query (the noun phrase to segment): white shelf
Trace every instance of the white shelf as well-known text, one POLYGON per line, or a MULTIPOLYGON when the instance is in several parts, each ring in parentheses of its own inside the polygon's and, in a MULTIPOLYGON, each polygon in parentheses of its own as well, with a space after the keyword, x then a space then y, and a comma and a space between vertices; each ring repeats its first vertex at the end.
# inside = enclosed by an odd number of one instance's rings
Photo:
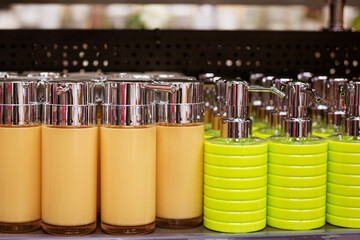
POLYGON ((315 230, 303 231, 286 231, 268 227, 261 231, 253 233, 241 234, 229 234, 214 232, 207 229, 202 226, 193 229, 183 230, 172 230, 156 228, 154 232, 150 234, 141 236, 128 236, 130 237, 108 235, 104 233, 99 229, 94 233, 86 236, 76 237, 64 237, 52 236, 44 233, 40 230, 35 232, 24 234, 0 234, 0 239, 13 240, 32 240, 39 239, 43 240, 50 239, 48 240, 61 239, 67 240, 78 239, 93 239, 98 240, 127 239, 138 240, 142 239, 147 240, 197 240, 201 239, 212 240, 225 240, 260 239, 264 240, 269 238, 274 239, 290 239, 294 240, 315 239, 360 239, 360 229, 349 229, 336 227, 328 224, 323 227, 315 230))

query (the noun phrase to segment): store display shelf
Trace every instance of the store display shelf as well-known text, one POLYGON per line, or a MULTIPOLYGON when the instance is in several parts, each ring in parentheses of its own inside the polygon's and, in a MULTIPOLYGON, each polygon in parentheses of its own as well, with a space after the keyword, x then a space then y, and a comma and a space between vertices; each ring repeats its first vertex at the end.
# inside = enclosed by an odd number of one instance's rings
MULTIPOLYGON (((0 0, 0 4, 4 3, 7 4, 13 4, 20 3, 24 4, 35 3, 48 3, 71 4, 79 3, 88 4, 95 4, 102 3, 100 4, 120 3, 143 4, 235 4, 258 5, 301 5, 318 6, 322 6, 327 5, 327 0, 199 0, 195 1, 191 0, 29 0, 0 0)), ((348 5, 352 5, 359 6, 360 2, 359 0, 347 0, 346 3, 348 5)))
POLYGON ((110 239, 131 239, 135 240, 144 239, 148 240, 155 239, 183 240, 202 239, 232 240, 253 239, 289 239, 293 240, 312 239, 360 239, 360 229, 349 229, 336 227, 328 224, 323 227, 315 230, 301 231, 291 231, 281 230, 269 227, 268 227, 261 231, 253 233, 237 234, 229 234, 214 232, 207 229, 202 226, 193 229, 183 230, 172 230, 157 228, 152 234, 141 236, 128 236, 130 237, 108 235, 104 233, 99 229, 93 234, 82 237, 56 237, 46 234, 39 230, 35 232, 23 234, 0 234, 0 239, 25 239, 29 240, 34 239, 64 239, 68 240, 75 239, 97 239, 101 240, 110 239))

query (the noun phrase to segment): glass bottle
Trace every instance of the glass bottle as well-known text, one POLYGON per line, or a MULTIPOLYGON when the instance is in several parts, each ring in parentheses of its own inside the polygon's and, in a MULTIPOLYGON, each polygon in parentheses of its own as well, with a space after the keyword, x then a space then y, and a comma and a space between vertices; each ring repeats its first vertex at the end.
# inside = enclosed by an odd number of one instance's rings
POLYGON ((165 228, 180 229, 192 228, 198 226, 202 221, 203 169, 203 142, 204 134, 203 111, 203 83, 191 77, 172 77, 174 78, 159 79, 159 83, 164 84, 174 84, 178 86, 178 91, 171 93, 159 92, 156 97, 157 99, 157 169, 156 222, 157 226, 165 228))
POLYGON ((38 88, 40 80, 36 78, 20 77, 0 78, 0 153, 1 151, 0 163, 0 232, 16 233, 29 232, 39 229, 41 225, 41 141, 40 106, 38 99, 38 88))
MULTIPOLYGON (((287 95, 283 98, 282 98, 278 96, 272 96, 272 98, 274 102, 274 110, 268 113, 268 118, 269 126, 267 127, 258 129, 254 131, 253 136, 265 139, 268 137, 272 136, 279 135, 281 131, 281 125, 282 121, 287 115, 287 95)), ((283 91, 287 92, 287 83, 293 80, 291 78, 283 77, 277 77, 275 78, 274 79, 274 87, 283 91)))
MULTIPOLYGON (((316 114, 318 119, 321 117, 326 121, 313 130, 313 135, 325 138, 331 135, 338 134, 341 132, 341 121, 346 115, 345 92, 345 86, 348 80, 346 78, 342 78, 336 77, 338 78, 331 78, 327 79, 326 86, 326 94, 322 94, 326 96, 326 102, 327 108, 323 107, 326 111, 324 117, 323 114, 316 114)), ((317 110, 318 113, 321 110, 317 110)))
POLYGON ((212 230, 223 232, 241 233, 257 231, 263 229, 266 225, 266 200, 267 178, 267 154, 268 146, 265 140, 251 137, 252 121, 247 117, 248 99, 248 91, 255 92, 273 92, 283 98, 284 94, 274 88, 268 88, 256 86, 250 86, 244 81, 237 80, 226 82, 227 110, 227 117, 221 120, 221 137, 206 139, 204 146, 205 150, 204 157, 204 226, 212 230))
POLYGON ((268 180, 268 193, 267 224, 272 227, 290 230, 304 230, 318 228, 325 224, 326 181, 327 155, 327 143, 325 139, 317 137, 311 135, 312 125, 311 119, 306 117, 308 108, 310 103, 310 94, 319 102, 321 99, 315 90, 310 88, 310 84, 305 82, 288 82, 287 98, 288 114, 286 118, 282 120, 282 129, 281 136, 275 136, 268 138, 269 147, 268 180))
POLYGON ((346 118, 342 118, 342 134, 328 137, 329 150, 328 155, 328 172, 327 195, 327 208, 326 219, 328 223, 341 227, 356 228, 360 228, 360 153, 360 80, 350 81, 345 85, 346 99, 346 118))
POLYGON ((102 104, 103 112, 101 131, 101 227, 107 233, 120 235, 143 234, 149 233, 155 228, 156 166, 156 136, 155 113, 155 95, 153 91, 163 91, 172 92, 176 91, 176 85, 168 85, 164 86, 152 83, 152 78, 146 75, 128 75, 117 78, 108 78, 104 85, 104 100, 102 104))
POLYGON ((97 203, 97 165, 98 133, 96 113, 95 90, 95 85, 93 81, 68 77, 55 79, 45 82, 44 118, 42 132, 42 216, 43 222, 42 227, 45 232, 56 235, 82 235, 90 233, 96 229, 97 203))

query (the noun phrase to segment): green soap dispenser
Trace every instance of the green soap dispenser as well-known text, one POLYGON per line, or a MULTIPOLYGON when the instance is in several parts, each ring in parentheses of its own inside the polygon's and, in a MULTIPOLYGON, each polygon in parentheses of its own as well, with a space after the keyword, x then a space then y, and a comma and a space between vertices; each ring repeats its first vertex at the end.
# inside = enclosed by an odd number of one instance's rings
MULTIPOLYGON (((262 104, 262 101, 261 96, 259 93, 255 92, 250 92, 249 95, 249 101, 248 114, 253 123, 258 122, 259 118, 260 108, 262 104)), ((262 73, 250 73, 249 79, 250 83, 250 85, 261 85, 261 81, 262 79, 265 75, 262 73)), ((255 130, 254 128, 254 124, 253 126, 253 130, 255 130)))
POLYGON ((248 97, 248 92, 272 92, 284 97, 284 94, 275 88, 267 88, 259 86, 249 86, 247 82, 239 80, 226 82, 227 110, 227 117, 221 120, 221 137, 210 138, 205 140, 204 169, 204 226, 214 231, 238 233, 257 231, 263 229, 266 225, 266 206, 267 172, 267 143, 265 140, 251 137, 252 127, 251 129, 252 121, 247 117, 248 97))
POLYGON ((277 228, 291 230, 304 230, 317 228, 325 225, 325 210, 327 155, 327 141, 319 137, 311 136, 312 122, 310 118, 306 117, 308 108, 310 104, 310 94, 318 101, 322 100, 315 90, 310 88, 310 84, 305 82, 296 81, 287 83, 287 97, 288 115, 282 122, 282 127, 281 136, 275 136, 268 138, 269 148, 268 181, 268 208, 267 219, 268 225, 277 228))
POLYGON ((211 128, 206 130, 204 134, 205 139, 213 137, 219 137, 220 135, 220 127, 221 119, 225 117, 226 117, 225 104, 225 85, 226 80, 220 77, 218 77, 213 79, 215 86, 216 98, 214 110, 212 114, 211 119, 212 126, 211 128))
MULTIPOLYGON (((267 127, 269 119, 268 120, 269 113, 271 113, 274 109, 274 101, 270 94, 271 93, 265 93, 261 95, 261 104, 258 111, 260 111, 257 113, 257 117, 255 120, 252 128, 254 131, 258 129, 267 127)), ((260 81, 260 85, 265 88, 269 88, 273 86, 274 84, 274 76, 263 76, 260 81)))
POLYGON ((351 81, 345 84, 346 104, 346 118, 342 118, 342 134, 330 136, 328 139, 329 144, 328 163, 328 188, 327 209, 326 218, 328 223, 338 226, 353 228, 360 228, 360 83, 359 79, 356 81, 351 81))
POLYGON ((204 125, 205 130, 213 128, 212 127, 212 121, 211 119, 214 111, 215 105, 216 94, 215 85, 216 80, 220 78, 213 73, 205 73, 199 75, 199 80, 204 83, 203 92, 205 108, 204 119, 205 124, 204 125))
MULTIPOLYGON (((281 131, 281 123, 283 119, 287 116, 287 101, 286 97, 282 98, 278 96, 274 95, 273 94, 272 98, 274 102, 274 110, 268 113, 268 118, 269 126, 264 128, 260 128, 260 129, 254 131, 253 136, 256 137, 262 138, 264 139, 271 136, 279 135, 281 131)), ((291 78, 283 77, 276 77, 273 82, 274 82, 274 87, 281 90, 287 92, 286 88, 289 85, 285 84, 293 80, 291 78)))
POLYGON ((313 108, 313 118, 318 119, 317 127, 313 126, 313 135, 325 138, 331 135, 339 134, 341 130, 341 121, 346 115, 345 92, 345 86, 348 80, 345 78, 328 78, 324 76, 320 76, 313 79, 313 86, 319 88, 323 94, 321 94, 322 98, 326 97, 324 105, 319 105, 315 108, 313 108), (324 85, 326 85, 325 91, 324 89, 324 85), (320 121, 321 118, 324 121, 320 121))

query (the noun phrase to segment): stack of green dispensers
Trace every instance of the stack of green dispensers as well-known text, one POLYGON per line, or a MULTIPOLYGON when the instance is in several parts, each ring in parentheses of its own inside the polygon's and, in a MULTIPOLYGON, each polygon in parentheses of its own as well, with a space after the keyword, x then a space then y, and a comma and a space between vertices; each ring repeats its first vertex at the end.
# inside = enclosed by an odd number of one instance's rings
MULTIPOLYGON (((280 135, 281 129, 281 125, 282 121, 287 115, 287 97, 282 98, 278 96, 274 95, 270 97, 273 99, 274 105, 274 110, 269 112, 268 113, 268 118, 269 126, 267 127, 258 129, 253 132, 253 136, 265 139, 271 136, 280 135)), ((273 81, 274 83, 274 87, 283 91, 287 92, 287 87, 289 86, 285 83, 287 83, 293 80, 291 78, 283 77, 276 77, 273 81)))
POLYGON ((343 227, 356 228, 360 228, 360 81, 351 81, 346 84, 346 118, 342 119, 343 135, 335 135, 328 138, 329 145, 328 179, 327 202, 327 210, 326 217, 328 223, 343 227))
POLYGON ((341 129, 341 121, 345 116, 345 84, 349 81, 345 78, 328 78, 324 76, 313 77, 312 82, 313 86, 317 91, 321 91, 321 95, 323 99, 325 98, 324 104, 314 104, 312 108, 312 112, 313 120, 316 119, 317 123, 313 130, 313 135, 325 138, 331 135, 335 134, 339 134, 341 129))
POLYGON ((304 230, 318 228, 325 224, 326 186, 327 158, 327 143, 325 139, 311 136, 312 124, 311 119, 306 117, 307 112, 310 102, 310 93, 316 100, 320 100, 315 90, 310 88, 309 82, 288 82, 287 95, 288 116, 282 122, 282 133, 280 137, 276 136, 268 138, 269 147, 268 182, 267 224, 273 227, 290 230, 304 230))
POLYGON ((258 86, 249 86, 245 81, 230 81, 226 83, 227 109, 227 117, 221 120, 221 137, 205 139, 204 172, 204 226, 214 231, 238 233, 257 231, 263 229, 266 225, 266 205, 267 183, 267 156, 268 146, 266 141, 258 138, 251 138, 251 120, 246 118, 248 103, 248 91, 255 92, 273 92, 282 96, 284 95, 275 88, 266 88, 258 86))

